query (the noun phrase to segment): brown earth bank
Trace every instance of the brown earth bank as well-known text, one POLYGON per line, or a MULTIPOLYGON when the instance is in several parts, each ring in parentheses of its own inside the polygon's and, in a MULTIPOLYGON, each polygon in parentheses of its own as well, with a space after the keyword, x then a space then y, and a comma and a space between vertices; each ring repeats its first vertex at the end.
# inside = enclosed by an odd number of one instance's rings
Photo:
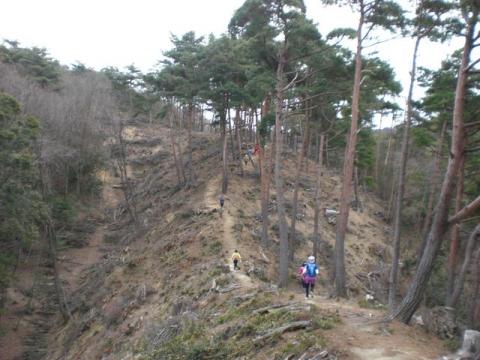
MULTIPOLYGON (((298 233, 299 245, 291 270, 291 280, 288 289, 277 289, 278 226, 273 192, 270 209, 270 246, 266 250, 261 248, 260 181, 256 169, 248 163, 244 176, 231 172, 224 212, 220 212, 218 205, 222 167, 220 142, 215 134, 195 134, 193 145, 194 183, 185 188, 178 183, 172 158, 168 130, 157 126, 131 126, 126 133, 130 180, 134 185, 137 222, 132 221, 124 204, 119 180, 114 171, 99 174, 104 182, 102 221, 98 221, 86 247, 60 251, 61 274, 72 316, 65 324, 59 316, 50 317, 44 359, 376 359, 437 359, 445 350, 441 341, 425 333, 422 328, 395 323, 384 324, 385 277, 390 251, 389 240, 390 226, 382 220, 383 204, 370 194, 362 191, 363 212, 351 211, 346 243, 346 260, 350 300, 330 300, 330 265, 336 227, 322 218, 322 236, 325 246, 318 260, 321 269, 314 298, 306 300, 295 276, 296 268, 310 253, 312 246, 315 165, 313 161, 300 180, 298 233), (235 248, 241 252, 242 260, 239 271, 232 271, 230 257, 235 248), (376 301, 364 301, 365 292, 375 294, 376 301)), ((27 315, 13 306, 13 302, 25 307, 28 295, 18 299, 12 290, 9 322, 25 323, 25 327, 9 328, 1 339, 1 359, 19 359, 28 337, 35 337, 27 315)), ((336 173, 326 170, 323 177, 321 199, 323 207, 337 208, 341 182, 336 173)), ((284 169, 287 203, 291 203, 295 169, 294 154, 287 153, 284 169)), ((33 281, 27 268, 18 275, 23 288, 28 288, 33 281)), ((185 135, 181 135, 178 140, 186 157, 185 135)))

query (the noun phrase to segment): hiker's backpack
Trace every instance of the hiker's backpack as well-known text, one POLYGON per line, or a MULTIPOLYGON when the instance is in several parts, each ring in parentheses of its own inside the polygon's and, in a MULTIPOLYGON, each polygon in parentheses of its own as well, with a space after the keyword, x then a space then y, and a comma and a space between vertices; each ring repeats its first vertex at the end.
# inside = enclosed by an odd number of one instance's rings
POLYGON ((306 266, 306 275, 310 277, 314 277, 316 276, 316 272, 317 268, 316 264, 312 263, 308 263, 306 266))
POLYGON ((298 268, 297 273, 298 277, 300 277, 300 279, 303 275, 304 266, 302 266, 298 268))

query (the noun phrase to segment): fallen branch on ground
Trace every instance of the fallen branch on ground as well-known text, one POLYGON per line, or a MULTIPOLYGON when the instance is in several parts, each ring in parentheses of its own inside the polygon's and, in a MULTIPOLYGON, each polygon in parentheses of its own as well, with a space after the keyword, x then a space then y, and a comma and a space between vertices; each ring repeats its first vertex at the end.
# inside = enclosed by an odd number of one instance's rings
POLYGON ((304 329, 311 326, 311 321, 307 320, 303 321, 301 321, 293 322, 277 328, 271 330, 262 335, 255 338, 253 342, 260 342, 266 339, 276 335, 280 335, 286 332, 294 331, 302 329, 304 329))
POLYGON ((261 314, 265 314, 269 312, 271 311, 269 310, 277 310, 282 308, 286 308, 288 309, 293 307, 297 307, 300 305, 305 305, 298 302, 293 302, 295 303, 279 304, 275 304, 258 309, 254 310, 252 314, 256 315, 261 314))

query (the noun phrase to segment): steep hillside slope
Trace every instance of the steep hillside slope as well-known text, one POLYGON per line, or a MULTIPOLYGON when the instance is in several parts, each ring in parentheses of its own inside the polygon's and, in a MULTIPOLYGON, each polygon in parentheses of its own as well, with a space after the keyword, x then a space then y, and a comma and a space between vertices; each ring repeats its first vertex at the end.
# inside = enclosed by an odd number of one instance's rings
MULTIPOLYGON (((196 183, 187 190, 178 185, 171 159, 167 130, 157 127, 136 126, 128 129, 128 147, 130 174, 137 190, 138 225, 134 225, 121 203, 105 200, 109 222, 99 226, 90 241, 98 252, 87 256, 87 261, 69 273, 77 279, 68 281, 68 291, 73 319, 66 324, 58 322, 50 334, 48 359, 353 359, 435 359, 442 350, 442 344, 419 329, 397 324, 385 325, 375 321, 382 318, 383 310, 360 308, 354 295, 363 295, 365 287, 377 287, 376 270, 387 258, 387 226, 375 213, 381 212, 381 205, 365 194, 363 213, 352 212, 347 241, 347 261, 352 301, 337 301, 329 299, 328 278, 329 249, 334 245, 334 226, 322 222, 324 238, 329 245, 319 261, 322 268, 320 283, 314 299, 306 300, 292 273, 292 280, 289 289, 277 289, 276 282, 277 227, 273 200, 271 230, 272 245, 268 251, 260 248, 259 180, 250 164, 243 178, 232 173, 224 213, 219 213, 217 203, 220 187, 221 160, 219 143, 214 135, 196 134, 194 144, 194 166, 196 183), (229 258, 234 248, 238 248, 242 256, 241 271, 232 271, 229 258)), ((301 245, 297 255, 297 263, 307 256, 311 247, 313 168, 312 172, 302 178, 301 207, 303 215, 299 226, 301 245)), ((335 207, 340 179, 326 172, 321 200, 327 207, 335 207)), ((121 192, 112 177, 107 177, 105 185, 111 189, 104 194, 112 199, 119 199, 121 192)), ((287 198, 291 196, 294 162, 288 159, 285 169, 288 189, 287 198)), ((381 289, 366 289, 378 293, 381 299, 381 289)))

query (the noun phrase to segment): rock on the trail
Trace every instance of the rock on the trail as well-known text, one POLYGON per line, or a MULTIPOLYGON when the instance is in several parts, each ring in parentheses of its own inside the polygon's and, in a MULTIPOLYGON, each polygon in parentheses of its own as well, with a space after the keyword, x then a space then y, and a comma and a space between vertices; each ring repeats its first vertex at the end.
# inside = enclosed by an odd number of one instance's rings
POLYGON ((438 360, 480 360, 480 332, 475 330, 466 330, 464 333, 462 347, 454 354, 442 357, 438 360))
POLYGON ((218 263, 216 266, 216 268, 220 270, 221 273, 226 274, 231 272, 230 265, 225 263, 218 263))
POLYGON ((424 324, 423 319, 421 315, 416 315, 412 316, 411 324, 412 323, 414 325, 424 326, 424 324))
POLYGON ((324 359, 328 357, 329 356, 329 352, 326 350, 323 351, 319 353, 320 354, 315 355, 314 359, 324 359))
POLYGON ((436 335, 443 339, 451 339, 455 337, 458 330, 457 326, 455 322, 454 309, 452 308, 439 306, 427 310, 423 315, 423 320, 427 331, 436 335))
POLYGON ((480 331, 472 330, 465 330, 463 338, 462 350, 470 352, 475 354, 480 352, 480 331))

